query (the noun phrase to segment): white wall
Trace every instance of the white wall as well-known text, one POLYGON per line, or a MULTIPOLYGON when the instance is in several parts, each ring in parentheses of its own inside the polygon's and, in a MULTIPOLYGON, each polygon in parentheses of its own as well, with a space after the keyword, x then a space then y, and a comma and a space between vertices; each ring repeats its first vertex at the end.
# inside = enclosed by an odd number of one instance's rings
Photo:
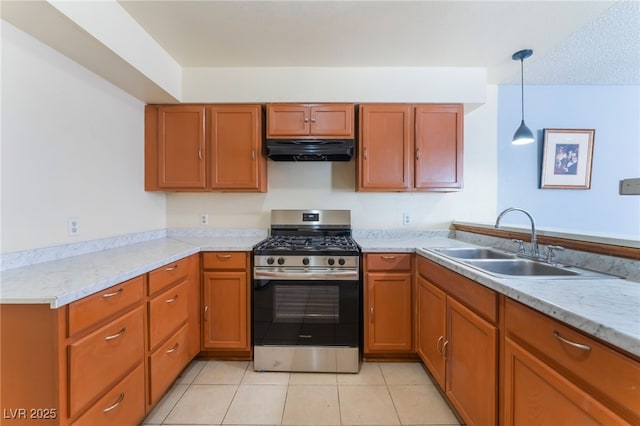
POLYGON ((5 253, 157 229, 165 227, 165 195, 160 193, 144 193, 143 188, 143 103, 2 20, 1 128, 1 251, 5 253), (67 236, 67 221, 68 217, 79 217, 81 234, 73 237, 67 236))
POLYGON ((494 221, 497 192, 496 136, 497 86, 489 86, 486 95, 486 103, 465 115, 464 146, 464 191, 454 193, 355 193, 355 159, 347 163, 293 163, 268 161, 269 186, 267 194, 221 194, 217 193, 191 194, 178 193, 167 195, 167 226, 171 228, 178 227, 197 227, 200 213, 209 213, 210 227, 229 228, 269 228, 269 210, 293 208, 351 209, 354 228, 361 229, 444 229, 448 227, 452 219, 470 221, 494 221), (412 220, 410 225, 402 225, 403 212, 409 213, 412 220))

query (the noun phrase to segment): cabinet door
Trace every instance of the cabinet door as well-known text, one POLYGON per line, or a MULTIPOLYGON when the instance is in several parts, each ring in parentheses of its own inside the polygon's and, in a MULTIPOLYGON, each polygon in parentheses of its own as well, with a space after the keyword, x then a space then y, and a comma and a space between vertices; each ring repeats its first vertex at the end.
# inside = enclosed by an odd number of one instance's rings
POLYGON ((408 191, 412 186, 409 158, 412 158, 413 135, 412 130, 412 105, 398 104, 371 104, 360 106, 360 148, 358 154, 358 191, 408 191))
POLYGON ((416 345, 418 354, 442 389, 445 389, 445 360, 442 350, 445 341, 446 311, 446 294, 421 276, 417 277, 417 293, 416 297, 417 301, 417 340, 416 345))
POLYGON ((327 104, 325 105, 312 105, 310 109, 310 135, 325 138, 333 138, 352 139, 354 136, 354 104, 327 104))
POLYGON ((597 400, 536 357, 510 339, 506 337, 504 351, 504 398, 503 407, 504 425, 621 425, 629 424, 609 410, 597 400))
POLYGON ((420 105, 415 108, 415 185, 416 189, 431 190, 458 190, 462 188, 463 147, 463 113, 461 105, 439 105, 420 105))
POLYGON ((364 326, 365 338, 365 352, 410 352, 412 348, 411 280, 411 273, 393 273, 377 272, 367 274, 366 279, 365 310, 365 322, 364 326))
POLYGON ((447 341, 443 351, 446 359, 446 395, 468 425, 496 425, 497 419, 497 329, 492 325, 451 297, 447 297, 447 341))
POLYGON ((166 106, 158 108, 158 186, 164 189, 205 188, 206 182, 205 153, 205 108, 201 106, 180 106, 166 106))
POLYGON ((299 136, 308 136, 310 132, 310 110, 308 106, 303 104, 267 104, 266 114, 267 118, 267 138, 289 138, 299 136))
POLYGON ((209 107, 209 147, 210 185, 211 189, 236 190, 257 190, 264 191, 266 187, 266 161, 261 153, 261 107, 257 105, 222 105, 209 107))
POLYGON ((204 272, 204 304, 203 345, 204 349, 220 349, 249 350, 250 346, 249 337, 249 319, 248 315, 249 297, 247 271, 222 271, 220 272, 204 272))

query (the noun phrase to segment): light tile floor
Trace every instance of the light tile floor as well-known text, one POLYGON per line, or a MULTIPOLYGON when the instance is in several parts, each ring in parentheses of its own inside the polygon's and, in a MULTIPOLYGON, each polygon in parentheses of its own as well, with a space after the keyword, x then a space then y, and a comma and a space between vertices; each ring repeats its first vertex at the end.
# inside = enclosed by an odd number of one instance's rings
POLYGON ((254 372, 250 361, 210 361, 196 360, 190 364, 170 390, 144 421, 144 425, 400 425, 461 425, 420 364, 416 362, 398 363, 362 363, 359 374, 301 373, 254 372))

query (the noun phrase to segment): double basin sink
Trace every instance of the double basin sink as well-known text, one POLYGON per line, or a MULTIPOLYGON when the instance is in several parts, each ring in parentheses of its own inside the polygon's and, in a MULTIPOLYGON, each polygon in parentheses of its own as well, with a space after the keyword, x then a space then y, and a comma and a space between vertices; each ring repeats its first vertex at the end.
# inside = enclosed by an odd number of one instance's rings
POLYGON ((424 248, 430 250, 453 260, 483 271, 491 275, 504 278, 529 278, 562 279, 573 278, 577 279, 596 278, 620 278, 615 276, 567 265, 552 264, 539 260, 529 259, 516 254, 486 247, 479 247, 475 248, 424 248))

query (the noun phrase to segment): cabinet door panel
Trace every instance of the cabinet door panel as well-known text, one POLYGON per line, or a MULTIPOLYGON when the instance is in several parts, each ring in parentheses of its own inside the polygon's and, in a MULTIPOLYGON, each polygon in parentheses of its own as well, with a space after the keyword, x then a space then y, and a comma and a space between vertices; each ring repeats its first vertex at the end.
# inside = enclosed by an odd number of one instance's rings
POLYGON ((260 144, 261 140, 260 131, 261 111, 259 105, 223 105, 209 108, 210 140, 209 160, 210 168, 210 186, 214 189, 259 190, 261 185, 260 173, 261 169, 266 166, 261 154, 260 144))
POLYGON ((421 276, 417 277, 417 343, 416 345, 418 354, 442 389, 445 389, 445 359, 442 354, 442 350, 446 337, 445 333, 446 319, 446 294, 435 286, 430 283, 421 276))
POLYGON ((609 410, 598 401, 511 340, 507 338, 505 342, 504 359, 504 401, 503 405, 504 425, 619 425, 629 424, 609 410))
POLYGON ((245 271, 235 272, 205 272, 204 277, 204 295, 205 311, 203 331, 203 345, 205 349, 223 349, 246 350, 250 348, 248 325, 249 325, 248 314, 249 297, 247 273, 245 271))
POLYGON ((372 104, 360 106, 360 149, 358 155, 358 190, 365 191, 369 190, 384 191, 408 191, 412 186, 409 160, 413 144, 411 105, 397 104, 372 104))
POLYGON ((394 352, 409 352, 412 348, 411 277, 410 273, 382 273, 368 273, 366 279, 367 283, 365 299, 366 300, 365 327, 366 340, 365 351, 394 352))
POLYGON ((310 131, 310 111, 308 106, 299 104, 268 104, 266 113, 267 119, 267 138, 271 138, 303 136, 308 136, 310 131))
POLYGON ((205 168, 205 108, 200 106, 167 106, 158 108, 158 159, 159 163, 158 174, 159 187, 168 189, 177 188, 205 188, 206 183, 205 168))
POLYGON ((462 188, 462 145, 463 141, 462 128, 462 107, 458 105, 422 105, 415 108, 415 139, 416 143, 415 162, 415 187, 419 189, 428 189, 435 190, 440 189, 453 190, 462 188))
POLYGON ((354 104, 345 104, 341 105, 335 104, 331 105, 324 105, 312 106, 310 112, 310 117, 311 125, 310 132, 312 136, 331 138, 333 137, 338 138, 351 139, 354 135, 354 127, 353 123, 354 119, 354 104))
POLYGON ((469 309, 452 298, 447 297, 447 342, 444 352, 446 359, 446 394, 468 425, 495 425, 497 418, 497 329, 469 309))

